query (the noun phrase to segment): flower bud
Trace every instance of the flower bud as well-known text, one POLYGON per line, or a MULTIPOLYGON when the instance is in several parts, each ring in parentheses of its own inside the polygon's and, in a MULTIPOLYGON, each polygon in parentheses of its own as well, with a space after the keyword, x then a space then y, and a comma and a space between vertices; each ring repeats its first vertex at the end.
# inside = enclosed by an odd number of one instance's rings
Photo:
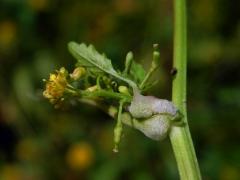
POLYGON ((96 91, 98 88, 98 87, 99 86, 96 85, 92 86, 88 88, 87 87, 87 91, 92 92, 96 91))
POLYGON ((74 70, 70 75, 70 76, 73 80, 77 80, 81 77, 86 74, 86 71, 84 67, 78 67, 74 69, 74 70))
POLYGON ((128 109, 129 109, 129 111, 134 118, 148 118, 152 116, 152 115, 161 114, 166 114, 174 117, 175 116, 176 116, 178 111, 177 109, 172 102, 164 99, 159 99, 155 97, 151 96, 144 96, 140 94, 138 90, 135 89, 133 90, 134 94, 133 99, 128 109))
POLYGON ((152 63, 154 64, 151 64, 155 67, 157 67, 159 65, 160 61, 160 53, 158 49, 158 44, 154 44, 153 47, 154 51, 153 52, 153 59, 152 63))
POLYGON ((129 95, 129 92, 127 87, 125 86, 119 86, 118 89, 119 92, 124 94, 129 95))
POLYGON ((133 61, 133 54, 131 51, 127 53, 125 63, 125 68, 123 72, 126 74, 128 74, 131 68, 133 61))

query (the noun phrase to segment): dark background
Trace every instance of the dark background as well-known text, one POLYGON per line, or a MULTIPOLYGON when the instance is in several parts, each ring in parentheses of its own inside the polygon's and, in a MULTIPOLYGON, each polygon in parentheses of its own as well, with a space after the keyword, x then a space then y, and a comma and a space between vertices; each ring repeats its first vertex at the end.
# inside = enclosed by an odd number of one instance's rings
MULTIPOLYGON (((167 99, 171 99, 171 77, 170 73, 172 62, 173 6, 171 1, 167 0, 72 0, 0 0, 0 7, 0 176, 2 180, 59 179, 70 180, 81 179, 104 180, 126 179, 137 180, 170 179, 179 179, 175 161, 169 140, 157 143, 148 139, 139 132, 129 128, 124 128, 124 135, 119 154, 112 154, 114 121, 98 109, 82 104, 77 105, 65 110, 56 110, 41 96, 44 87, 43 78, 48 78, 49 73, 64 66, 72 71, 75 61, 70 55, 67 49, 67 42, 72 41, 92 43, 102 52, 106 53, 116 67, 122 68, 126 53, 131 49, 135 54, 137 61, 142 63, 148 69, 150 62, 153 43, 159 43, 161 54, 161 67, 156 77, 160 80, 157 86, 151 90, 152 94, 167 99)), ((187 8, 188 22, 188 114, 191 131, 203 178, 204 179, 236 180, 240 179, 240 122, 239 118, 240 108, 240 8, 240 1, 236 0, 189 0, 187 8)))

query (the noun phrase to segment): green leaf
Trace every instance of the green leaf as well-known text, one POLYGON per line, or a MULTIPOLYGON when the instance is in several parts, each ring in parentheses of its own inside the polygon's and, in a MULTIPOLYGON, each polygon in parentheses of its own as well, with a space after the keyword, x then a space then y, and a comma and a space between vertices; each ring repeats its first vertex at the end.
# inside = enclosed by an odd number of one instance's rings
POLYGON ((142 66, 142 65, 137 63, 133 61, 132 66, 131 64, 130 75, 132 76, 133 80, 139 84, 141 83, 146 75, 146 71, 145 70, 142 66))
POLYGON ((116 74, 116 72, 113 67, 111 63, 111 60, 106 57, 106 56, 101 54, 95 50, 94 46, 92 45, 87 46, 85 43, 78 44, 74 42, 70 42, 68 45, 70 53, 78 60, 78 64, 82 66, 84 66, 88 68, 93 72, 97 72, 100 70, 107 73, 112 74, 116 74))
POLYGON ((87 46, 87 45, 83 43, 79 44, 74 42, 70 42, 68 45, 69 50, 72 55, 78 60, 78 64, 87 68, 93 73, 97 75, 98 75, 98 73, 104 72, 115 77, 116 78, 123 81, 127 83, 132 87, 135 88, 137 87, 136 83, 128 79, 117 73, 117 72, 113 67, 110 59, 109 59, 103 54, 101 54, 97 51, 95 49, 92 45, 87 46))

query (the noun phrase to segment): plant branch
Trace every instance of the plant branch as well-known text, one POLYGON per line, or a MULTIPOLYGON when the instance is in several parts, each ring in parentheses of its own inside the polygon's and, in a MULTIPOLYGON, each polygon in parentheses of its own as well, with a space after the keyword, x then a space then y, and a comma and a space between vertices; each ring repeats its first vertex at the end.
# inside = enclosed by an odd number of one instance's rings
POLYGON ((125 102, 131 102, 131 98, 132 99, 130 95, 128 95, 120 93, 114 92, 104 90, 100 89, 102 90, 97 90, 92 92, 86 91, 80 91, 79 93, 81 97, 88 98, 96 98, 103 97, 107 99, 110 99, 123 100, 124 98, 125 102))
POLYGON ((148 70, 147 74, 144 79, 141 83, 139 87, 141 89, 143 89, 147 82, 150 78, 157 68, 158 67, 151 67, 149 71, 148 70))
MULTIPOLYGON (((118 108, 112 105, 106 105, 106 103, 96 102, 98 101, 87 99, 89 98, 81 98, 80 97, 79 102, 86 104, 90 104, 88 105, 94 106, 100 109, 114 119, 118 116, 119 110, 118 108)), ((129 112, 124 112, 120 115, 122 116, 118 119, 121 119, 122 123, 123 123, 131 127, 135 127, 133 124, 138 122, 134 119, 133 120, 129 112)))
POLYGON ((172 99, 173 102, 177 107, 183 115, 183 121, 186 126, 178 126, 172 127, 170 134, 170 138, 173 149, 176 158, 181 180, 200 180, 201 176, 191 136, 189 129, 187 120, 186 99, 186 75, 187 57, 186 22, 186 4, 185 0, 174 0, 174 16, 175 20, 174 25, 174 61, 173 65, 177 72, 173 80, 172 99))
POLYGON ((149 79, 151 78, 152 74, 156 71, 159 66, 160 52, 159 54, 158 48, 158 44, 154 44, 153 47, 154 49, 153 54, 153 58, 150 69, 149 70, 147 73, 147 74, 141 83, 139 87, 140 89, 144 89, 144 87, 149 79))

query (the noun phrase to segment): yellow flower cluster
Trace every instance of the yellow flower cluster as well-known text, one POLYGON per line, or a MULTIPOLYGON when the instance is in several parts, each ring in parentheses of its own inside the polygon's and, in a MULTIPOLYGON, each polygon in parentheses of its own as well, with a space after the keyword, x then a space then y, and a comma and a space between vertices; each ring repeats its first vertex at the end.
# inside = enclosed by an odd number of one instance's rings
POLYGON ((49 79, 46 83, 46 88, 44 92, 43 91, 43 96, 48 99, 52 104, 56 104, 63 95, 68 83, 67 82, 67 78, 68 74, 67 70, 63 67, 59 69, 61 70, 56 71, 56 73, 52 74, 51 72, 49 79))

